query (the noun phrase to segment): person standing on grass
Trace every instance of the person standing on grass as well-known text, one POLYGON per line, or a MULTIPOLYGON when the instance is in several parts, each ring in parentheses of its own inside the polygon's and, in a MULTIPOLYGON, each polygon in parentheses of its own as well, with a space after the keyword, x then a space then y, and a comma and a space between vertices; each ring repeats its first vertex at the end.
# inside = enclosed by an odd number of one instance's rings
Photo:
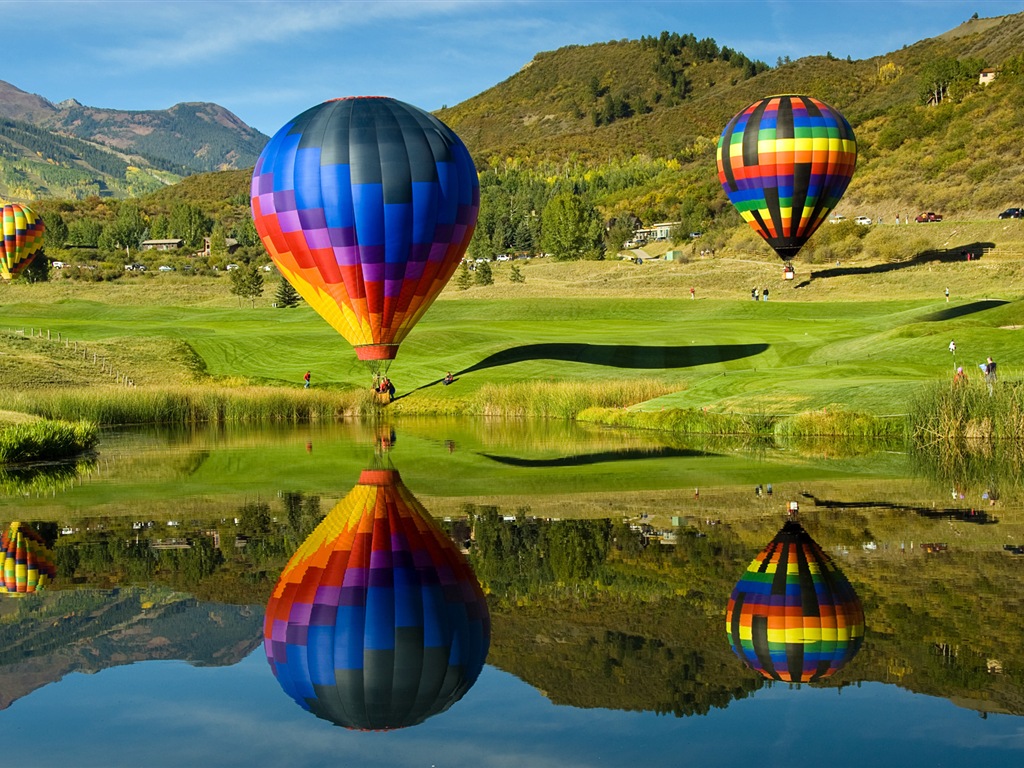
POLYGON ((992 357, 988 357, 986 363, 983 367, 984 372, 984 376, 990 396, 993 392, 993 386, 997 379, 996 371, 997 365, 992 357))
POLYGON ((947 286, 945 289, 945 299, 947 303, 949 302, 949 298, 950 294, 949 289, 947 286))
POLYGON ((306 389, 310 388, 311 374, 309 370, 307 370, 304 375, 303 380, 304 378, 304 388, 306 389))

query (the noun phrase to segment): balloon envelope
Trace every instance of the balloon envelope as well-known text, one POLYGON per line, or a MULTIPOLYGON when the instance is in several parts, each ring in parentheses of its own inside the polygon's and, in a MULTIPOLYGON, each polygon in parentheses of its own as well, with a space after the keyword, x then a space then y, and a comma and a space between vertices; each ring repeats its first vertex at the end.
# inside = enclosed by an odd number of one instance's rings
POLYGON ((268 144, 255 165, 251 188, 252 213, 258 234, 282 274, 317 312, 354 346, 360 360, 388 360, 394 358, 398 346, 439 293, 459 265, 474 231, 479 207, 479 184, 474 164, 464 144, 452 130, 427 112, 391 98, 357 97, 329 101, 307 110, 282 127, 268 144))
POLYGON ((0 276, 5 279, 11 279, 27 268, 42 249, 43 244, 44 226, 43 220, 27 206, 14 203, 2 206, 3 245, 0 254, 0 276))
POLYGON ((0 581, 0 593, 19 594, 34 592, 44 587, 57 573, 52 556, 43 539, 29 524, 14 521, 0 538, 2 562, 2 581, 0 581))
POLYGON ((726 623, 727 636, 734 651, 747 665, 767 678, 789 682, 814 682, 828 677, 843 667, 856 655, 863 641, 865 624, 862 606, 850 583, 799 523, 789 520, 772 541, 752 562, 734 589, 728 605, 726 623))
POLYGON ((757 101, 739 112, 729 121, 720 138, 717 153, 719 179, 728 197, 743 218, 785 260, 791 259, 825 220, 843 195, 854 173, 857 153, 856 142, 852 128, 840 112, 822 101, 807 96, 779 95, 757 101))
POLYGON ((266 656, 281 686, 300 706, 331 722, 353 729, 386 730, 414 725, 449 708, 476 682, 489 649, 490 615, 480 585, 465 558, 402 483, 395 470, 363 471, 359 483, 327 516, 288 562, 268 603, 264 631, 266 656))

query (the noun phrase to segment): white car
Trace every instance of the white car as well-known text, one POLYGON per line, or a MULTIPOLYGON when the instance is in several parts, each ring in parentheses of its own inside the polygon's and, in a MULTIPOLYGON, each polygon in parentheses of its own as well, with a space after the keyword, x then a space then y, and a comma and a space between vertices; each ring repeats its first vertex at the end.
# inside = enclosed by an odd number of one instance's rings
POLYGON ((159 271, 162 272, 170 272, 175 271, 174 267, 167 265, 163 265, 159 267, 159 271))
POLYGON ((863 216, 859 216, 854 219, 856 224, 863 225, 871 225, 872 221, 869 217, 863 216))

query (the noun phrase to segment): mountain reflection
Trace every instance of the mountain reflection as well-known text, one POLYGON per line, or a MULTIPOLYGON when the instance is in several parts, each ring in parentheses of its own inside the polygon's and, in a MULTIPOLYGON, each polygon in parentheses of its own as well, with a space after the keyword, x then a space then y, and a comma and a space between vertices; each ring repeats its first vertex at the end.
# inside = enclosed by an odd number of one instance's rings
POLYGON ((482 670, 490 642, 490 618, 483 592, 467 560, 406 487, 394 469, 364 470, 355 488, 337 504, 298 549, 284 569, 267 606, 264 634, 267 658, 280 685, 300 706, 327 720, 351 729, 388 730, 415 725, 449 708, 469 690, 482 670))

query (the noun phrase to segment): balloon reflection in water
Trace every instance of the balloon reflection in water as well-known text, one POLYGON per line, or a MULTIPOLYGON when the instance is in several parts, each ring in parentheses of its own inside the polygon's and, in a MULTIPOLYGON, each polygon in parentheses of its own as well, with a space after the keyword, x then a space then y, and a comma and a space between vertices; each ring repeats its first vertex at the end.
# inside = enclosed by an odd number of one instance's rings
POLYGON ((337 504, 286 565, 268 604, 264 630, 266 656, 282 688, 301 706, 320 717, 348 728, 386 730, 411 726, 446 710, 466 693, 480 674, 489 649, 490 619, 483 592, 467 560, 404 485, 395 470, 365 470, 355 488, 337 504))
POLYGON ((56 570, 51 553, 41 535, 28 524, 15 521, 11 523, 9 529, 3 533, 0 543, 2 566, 0 584, 0 593, 15 594, 23 594, 33 592, 43 588, 56 574, 56 570))
POLYGON ((752 562, 734 589, 729 601, 726 624, 727 635, 734 652, 750 667, 770 679, 789 682, 814 682, 828 677, 843 667, 856 655, 863 641, 865 624, 862 606, 850 583, 798 522, 790 520, 752 562))

